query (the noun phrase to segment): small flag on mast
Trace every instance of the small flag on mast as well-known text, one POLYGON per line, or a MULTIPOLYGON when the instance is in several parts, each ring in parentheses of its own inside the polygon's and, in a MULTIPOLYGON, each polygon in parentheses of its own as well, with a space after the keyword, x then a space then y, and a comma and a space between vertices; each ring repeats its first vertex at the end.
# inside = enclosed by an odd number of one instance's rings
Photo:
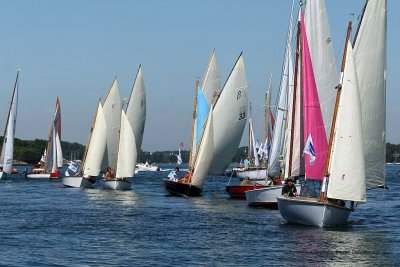
POLYGON ((311 165, 315 162, 316 158, 316 156, 315 151, 312 139, 311 134, 310 134, 307 140, 303 151, 303 155, 306 154, 308 154, 310 158, 310 163, 311 165))

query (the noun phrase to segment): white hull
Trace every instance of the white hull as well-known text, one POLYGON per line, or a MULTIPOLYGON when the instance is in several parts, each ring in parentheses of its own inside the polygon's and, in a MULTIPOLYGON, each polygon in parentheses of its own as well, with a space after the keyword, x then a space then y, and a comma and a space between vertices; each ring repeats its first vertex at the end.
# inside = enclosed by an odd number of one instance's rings
MULTIPOLYGON (((139 165, 136 165, 136 169, 137 168, 138 172, 151 171, 159 171, 159 167, 158 167, 154 165, 150 165, 146 166, 141 164, 137 164, 139 165)), ((136 172, 136 171, 135 169, 135 174, 136 172)))
POLYGON ((0 174, 0 179, 6 178, 7 176, 7 174, 1 171, 0 174))
POLYGON ((320 203, 317 199, 313 198, 298 198, 282 197, 278 197, 278 208, 280 212, 282 217, 287 221, 293 223, 323 227, 329 226, 342 225, 346 224, 349 216, 352 210, 347 208, 325 203, 320 203))
POLYGON ((88 179, 84 178, 80 176, 68 176, 62 178, 62 184, 67 187, 82 188, 92 188, 94 184, 88 179))
MULTIPOLYGON (((284 185, 272 185, 265 188, 256 189, 252 190, 245 191, 247 204, 251 206, 260 206, 277 205, 277 197, 281 196, 282 189, 284 185)), ((301 188, 301 184, 295 184, 298 193, 300 193, 301 188)))
POLYGON ((123 180, 116 180, 118 179, 108 180, 102 179, 101 182, 103 189, 116 190, 130 190, 131 188, 131 181, 127 179, 123 180))
POLYGON ((42 173, 40 174, 30 173, 26 175, 27 178, 34 179, 49 179, 50 177, 50 173, 42 173))
POLYGON ((259 168, 257 169, 252 169, 242 170, 236 171, 236 175, 238 178, 245 179, 249 178, 250 179, 263 179, 267 178, 267 169, 265 168, 259 168))

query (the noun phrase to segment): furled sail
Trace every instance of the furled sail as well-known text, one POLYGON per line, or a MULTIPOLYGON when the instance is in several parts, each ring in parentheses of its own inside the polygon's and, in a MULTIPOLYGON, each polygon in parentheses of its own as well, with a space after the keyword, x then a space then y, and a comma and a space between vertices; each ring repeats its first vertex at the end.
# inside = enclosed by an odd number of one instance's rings
POLYGON ((361 202, 366 202, 366 187, 365 170, 363 146, 363 137, 361 119, 361 105, 354 59, 353 50, 350 43, 348 41, 345 67, 342 79, 342 91, 340 97, 335 126, 329 168, 330 173, 328 190, 327 194, 328 198, 347 200, 361 202))
POLYGON ((367 186, 371 188, 381 186, 385 183, 386 166, 385 162, 386 158, 386 67, 387 54, 386 56, 387 26, 387 0, 370 0, 366 4, 354 43, 355 62, 359 84, 361 102, 364 145, 366 175, 367 179, 367 186))
POLYGON ((127 108, 126 115, 129 121, 133 131, 134 137, 135 135, 136 145, 137 149, 140 149, 142 143, 144 131, 146 116, 146 91, 142 72, 142 68, 140 65, 139 67, 136 78, 132 89, 131 94, 127 108))

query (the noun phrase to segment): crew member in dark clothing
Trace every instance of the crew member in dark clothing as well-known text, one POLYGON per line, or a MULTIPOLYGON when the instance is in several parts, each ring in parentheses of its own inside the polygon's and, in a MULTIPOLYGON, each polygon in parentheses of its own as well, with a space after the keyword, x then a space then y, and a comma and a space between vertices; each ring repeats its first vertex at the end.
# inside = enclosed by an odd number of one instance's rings
POLYGON ((287 182, 282 189, 282 195, 285 196, 293 197, 297 196, 297 190, 294 184, 292 179, 288 177, 287 182))

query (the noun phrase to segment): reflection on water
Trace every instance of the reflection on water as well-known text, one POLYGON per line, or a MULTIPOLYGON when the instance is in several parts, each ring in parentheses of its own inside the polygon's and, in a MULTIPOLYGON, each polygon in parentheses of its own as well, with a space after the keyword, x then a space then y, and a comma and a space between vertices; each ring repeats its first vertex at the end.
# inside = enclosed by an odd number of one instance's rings
MULTIPOLYGON (((400 242, 400 231, 398 221, 400 211, 399 188, 400 166, 390 166, 388 170, 388 183, 390 190, 378 190, 368 191, 368 204, 360 205, 350 217, 350 224, 344 227, 323 229, 289 224, 284 221, 277 210, 249 208, 244 200, 231 200, 224 191, 228 177, 208 177, 204 190, 204 196, 198 198, 170 197, 164 189, 162 180, 168 172, 140 173, 133 179, 132 190, 123 192, 102 190, 99 183, 94 189, 72 189, 63 187, 60 182, 24 180, 23 176, 8 180, 0 180, 0 248, 0 265, 105 265, 128 266, 140 265, 167 266, 174 265, 231 266, 258 266, 262 265, 299 266, 378 265, 387 266, 400 264, 398 246, 400 242)), ((165 169, 172 169, 174 165, 160 165, 165 169)))

